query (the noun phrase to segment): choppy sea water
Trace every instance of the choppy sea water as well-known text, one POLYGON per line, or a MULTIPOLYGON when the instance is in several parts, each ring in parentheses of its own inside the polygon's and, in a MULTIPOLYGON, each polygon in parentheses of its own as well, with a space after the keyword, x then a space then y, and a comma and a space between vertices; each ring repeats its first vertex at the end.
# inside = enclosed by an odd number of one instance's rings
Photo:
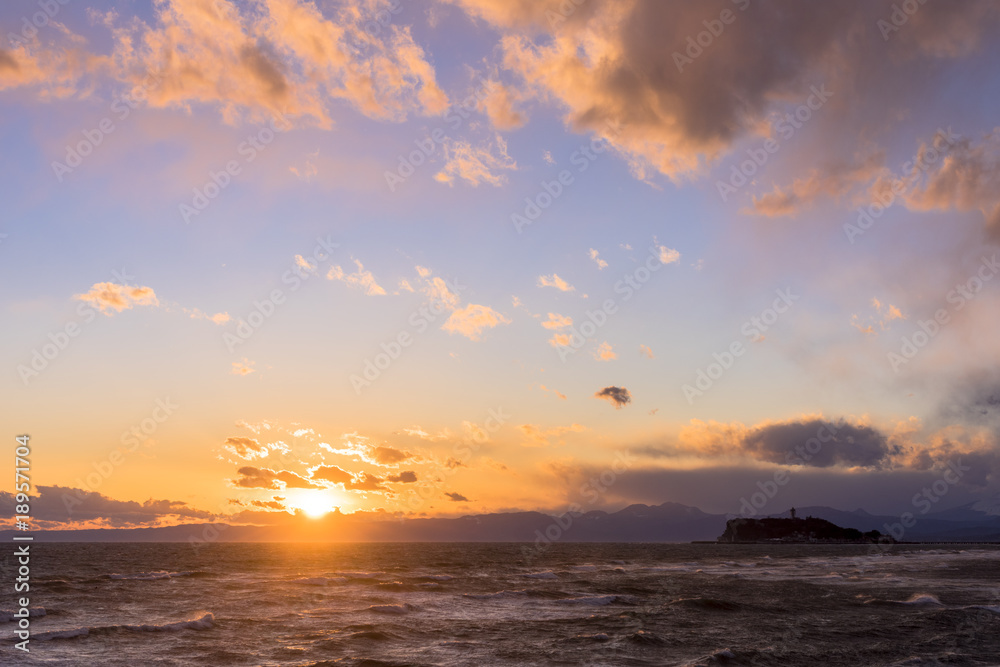
MULTIPOLYGON (((896 546, 884 553, 872 547, 783 545, 555 544, 541 553, 520 544, 211 544, 195 550, 188 544, 38 544, 33 547, 31 599, 35 607, 29 657, 14 650, 9 612, 0 611, 0 664, 92 665, 400 665, 1000 665, 1000 546, 896 546)), ((5 585, 0 608, 13 609, 13 595, 5 585)))

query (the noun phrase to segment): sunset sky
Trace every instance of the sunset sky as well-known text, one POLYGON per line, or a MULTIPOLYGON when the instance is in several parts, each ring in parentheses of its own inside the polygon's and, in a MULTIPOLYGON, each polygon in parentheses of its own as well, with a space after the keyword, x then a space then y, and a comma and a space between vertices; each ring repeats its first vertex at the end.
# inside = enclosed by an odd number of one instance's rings
POLYGON ((659 2, 655 0, 359 0, 306 2, 299 0, 51 0, 0 5, 0 188, 0 283, 3 434, 31 434, 33 483, 42 486, 39 525, 53 527, 160 525, 211 517, 255 523, 288 510, 369 510, 429 517, 512 510, 617 509, 631 503, 678 502, 731 513, 780 467, 792 475, 772 511, 810 503, 896 514, 953 462, 970 468, 935 508, 979 501, 995 509, 1000 491, 1000 263, 999 6, 988 2, 659 2), (792 455, 818 433, 835 433, 808 460, 792 455), (612 470, 614 482, 591 494, 586 482, 612 470), (67 513, 66 493, 87 504, 67 513))

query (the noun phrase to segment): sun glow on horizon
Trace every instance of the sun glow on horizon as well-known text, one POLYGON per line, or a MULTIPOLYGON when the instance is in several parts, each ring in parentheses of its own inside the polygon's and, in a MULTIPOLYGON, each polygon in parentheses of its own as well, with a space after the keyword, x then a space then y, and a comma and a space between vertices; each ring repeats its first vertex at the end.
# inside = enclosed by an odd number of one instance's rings
POLYGON ((326 491, 302 491, 288 506, 301 511, 310 518, 320 518, 336 509, 334 501, 326 491))

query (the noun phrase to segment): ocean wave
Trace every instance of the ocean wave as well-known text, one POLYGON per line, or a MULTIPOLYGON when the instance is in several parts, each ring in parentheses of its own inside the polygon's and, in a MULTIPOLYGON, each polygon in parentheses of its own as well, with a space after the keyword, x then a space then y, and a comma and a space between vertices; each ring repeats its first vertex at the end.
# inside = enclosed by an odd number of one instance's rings
POLYGON ((534 579, 555 580, 559 579, 557 575, 551 571, 543 571, 545 572, 529 573, 522 576, 534 579))
POLYGON ((36 633, 33 638, 37 640, 65 639, 89 635, 90 629, 86 627, 81 627, 73 629, 61 631, 53 631, 40 633, 36 633))
POLYGON ((314 586, 326 586, 329 580, 324 577, 303 577, 292 580, 292 583, 314 586))
POLYGON ((680 606, 702 610, 715 611, 736 611, 741 609, 742 605, 734 602, 713 598, 699 598, 682 598, 669 602, 670 606, 680 606))
POLYGON ((500 591, 500 592, 484 594, 478 594, 468 593, 462 594, 462 597, 470 599, 482 600, 495 599, 501 599, 528 596, 528 591, 524 590, 508 591, 500 591))
POLYGON ((622 596, 614 595, 603 595, 605 596, 584 597, 568 598, 555 601, 561 604, 575 604, 584 605, 603 606, 617 602, 625 601, 622 596))
MULTIPOLYGON (((16 610, 0 610, 0 623, 13 622, 19 620, 15 616, 16 610)), ((28 607, 28 614, 29 618, 45 616, 48 613, 44 607, 28 607)))
POLYGON ((928 605, 935 606, 942 606, 942 604, 938 598, 934 595, 926 593, 916 593, 905 601, 900 602, 899 604, 924 606, 928 605))
POLYGON ((974 606, 966 607, 966 609, 980 609, 992 612, 993 613, 1000 614, 1000 605, 972 605, 974 606))
POLYGON ((741 656, 731 649, 722 649, 710 655, 700 658, 693 663, 689 663, 686 667, 713 667, 717 665, 742 664, 749 664, 741 660, 741 656))
POLYGON ((116 631, 151 632, 175 632, 189 629, 194 630, 203 630, 212 628, 214 624, 214 617, 212 613, 206 613, 199 618, 178 622, 162 624, 152 624, 132 625, 128 624, 93 627, 82 627, 65 630, 45 632, 37 634, 33 638, 40 640, 65 639, 100 633, 106 633, 116 631))
POLYGON ((368 608, 368 611, 377 613, 394 614, 406 614, 419 609, 415 606, 408 603, 396 605, 373 605, 368 608))
POLYGON ((108 579, 113 580, 158 580, 182 577, 207 576, 210 573, 198 571, 183 571, 179 572, 159 571, 153 572, 131 573, 126 574, 112 573, 104 576, 108 579))

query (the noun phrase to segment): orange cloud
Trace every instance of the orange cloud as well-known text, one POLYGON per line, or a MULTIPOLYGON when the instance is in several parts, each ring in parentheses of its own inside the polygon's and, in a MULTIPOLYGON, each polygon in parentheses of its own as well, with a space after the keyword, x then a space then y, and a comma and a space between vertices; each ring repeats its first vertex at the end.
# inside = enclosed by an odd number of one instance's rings
POLYGON ((485 113, 494 127, 501 130, 509 130, 516 129, 524 125, 527 120, 526 116, 514 108, 517 99, 517 95, 512 88, 491 80, 487 85, 488 92, 486 97, 479 104, 478 109, 485 113))
POLYGON ((558 314, 549 311, 548 316, 548 320, 541 323, 544 328, 551 329, 558 329, 572 326, 573 321, 571 317, 558 314))
POLYGON ((441 328, 450 333, 458 333, 474 341, 479 340, 481 333, 484 329, 496 327, 501 324, 508 324, 511 320, 486 305, 470 304, 465 307, 455 310, 441 328))
POLYGON ((435 180, 452 186, 456 179, 461 179, 475 187, 483 183, 497 187, 506 183, 506 177, 500 170, 513 170, 517 168, 516 162, 508 155, 506 142, 498 135, 494 143, 480 147, 474 147, 467 141, 447 139, 444 144, 445 166, 434 176, 435 180))
POLYGON ((254 363, 245 358, 240 361, 233 362, 231 373, 233 374, 246 376, 247 375, 255 372, 254 363))
MULTIPOLYGON (((536 425, 532 424, 524 424, 517 426, 524 437, 522 444, 526 446, 537 447, 541 447, 550 445, 550 438, 557 438, 567 433, 578 433, 586 430, 585 426, 575 423, 568 426, 556 427, 549 429, 543 429, 536 425)), ((555 444, 560 445, 565 444, 562 439, 555 444)))
POLYGON ((613 351, 613 347, 607 342, 602 342, 594 353, 595 358, 602 361, 609 361, 617 358, 617 354, 613 351))
POLYGON ((338 280, 346 284, 361 289, 367 296, 385 295, 386 291, 376 281, 371 271, 365 270, 361 262, 355 259, 354 261, 357 269, 354 273, 346 274, 342 267, 338 265, 331 266, 326 277, 331 280, 338 280))
POLYGON ((591 248, 588 253, 590 258, 596 263, 599 269, 603 269, 607 267, 608 263, 604 260, 599 258, 599 252, 595 249, 591 248))
MULTIPOLYGON (((234 124, 242 120, 258 121, 289 116, 309 119, 325 128, 333 124, 328 110, 334 100, 344 100, 368 117, 401 122, 412 112, 428 115, 442 114, 449 103, 422 48, 416 44, 407 26, 389 25, 376 33, 364 27, 378 11, 389 11, 389 0, 348 0, 325 16, 313 2, 294 0, 260 0, 254 3, 239 3, 228 0, 160 0, 152 5, 154 18, 149 24, 136 16, 123 23, 113 11, 99 18, 112 30, 113 52, 102 61, 104 70, 117 80, 140 90, 150 107, 190 109, 199 103, 217 106, 226 122, 234 124), (154 85, 143 82, 149 73, 156 73, 154 85)), ((15 70, 10 67, 9 58, 0 58, 0 88, 16 76, 28 83, 37 82, 44 67, 19 59, 15 70)))
POLYGON ((544 275, 539 277, 537 283, 539 287, 553 287, 561 291, 574 291, 576 288, 570 285, 556 274, 552 274, 551 276, 544 275))
POLYGON ((94 283, 87 294, 74 295, 75 299, 89 303, 98 308, 103 314, 110 314, 110 311, 119 312, 129 309, 136 305, 147 305, 158 306, 159 302, 152 288, 139 286, 133 287, 110 282, 94 283))

